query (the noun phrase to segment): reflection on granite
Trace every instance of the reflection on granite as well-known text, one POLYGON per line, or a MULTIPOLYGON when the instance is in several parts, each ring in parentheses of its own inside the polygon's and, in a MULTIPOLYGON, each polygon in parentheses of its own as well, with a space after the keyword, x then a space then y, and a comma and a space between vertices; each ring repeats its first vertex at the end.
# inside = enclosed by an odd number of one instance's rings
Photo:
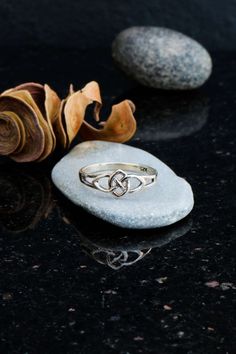
POLYGON ((111 249, 100 248, 96 246, 90 245, 83 243, 82 245, 85 250, 85 252, 97 261, 98 263, 106 265, 115 270, 117 270, 125 266, 130 266, 141 260, 143 258, 151 251, 151 248, 150 248, 146 250, 132 250, 128 251, 124 250, 120 251, 111 250, 111 249))
POLYGON ((176 139, 182 137, 188 136, 197 132, 206 124, 209 112, 209 99, 207 95, 203 93, 194 91, 187 92, 177 91, 179 92, 172 91, 168 92, 155 90, 140 89, 131 91, 126 94, 136 103, 137 110, 136 115, 138 123, 138 130, 135 139, 158 141, 176 139))
POLYGON ((153 248, 161 247, 176 239, 186 234, 191 229, 192 221, 191 219, 184 220, 174 225, 160 229, 150 230, 145 230, 145 237, 143 231, 133 230, 125 230, 106 225, 94 218, 92 223, 93 227, 86 225, 78 230, 79 235, 81 240, 81 244, 87 255, 89 255, 99 263, 106 265, 115 270, 117 270, 125 266, 130 266, 141 260, 150 253, 153 248))
MULTIPOLYGON (((83 248, 85 252, 99 263, 104 264, 115 270, 132 265, 139 261, 149 254, 153 248, 160 247, 185 234, 190 230, 192 223, 191 219, 186 219, 174 225, 159 229, 146 230, 145 235, 143 230, 127 230, 116 227, 94 217, 89 215, 91 223, 87 224, 87 218, 81 219, 86 221, 84 225, 80 218, 79 225, 77 222, 77 216, 78 208, 70 204, 70 208, 65 211, 61 205, 61 210, 62 216, 70 210, 69 218, 74 216, 74 223, 83 248)), ((25 231, 35 229, 39 221, 46 220, 49 215, 55 206, 53 199, 51 182, 47 176, 39 173, 33 169, 25 168, 19 165, 13 163, 0 171, 0 228, 9 233, 22 233, 25 231)), ((68 220, 66 215, 63 220, 68 220)))
POLYGON ((2 168, 0 172, 0 227, 9 232, 18 233, 25 231, 28 229, 34 229, 39 221, 43 218, 47 218, 53 207, 51 183, 48 177, 38 173, 33 169, 24 170, 21 165, 13 165, 6 168, 2 168))

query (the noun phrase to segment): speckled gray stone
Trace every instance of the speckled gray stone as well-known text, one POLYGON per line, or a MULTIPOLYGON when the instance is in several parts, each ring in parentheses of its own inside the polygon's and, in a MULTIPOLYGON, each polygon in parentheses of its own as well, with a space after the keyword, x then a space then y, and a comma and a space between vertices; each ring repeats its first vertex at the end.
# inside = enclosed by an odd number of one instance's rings
POLYGON ((94 141, 80 143, 54 166, 52 173, 52 180, 64 195, 68 197, 71 201, 85 209, 92 214, 115 225, 122 227, 139 229, 160 227, 172 224, 180 220, 190 213, 194 204, 191 186, 182 178, 178 177, 170 168, 154 156, 143 150, 122 144, 108 142, 94 141), (121 198, 116 198, 109 194, 98 191, 88 187, 81 183, 78 176, 78 172, 80 168, 89 164, 100 162, 129 162, 145 164, 158 169, 158 179, 156 184, 140 192, 126 195, 121 198))
POLYGON ((131 27, 119 33, 112 45, 112 54, 115 61, 124 72, 142 84, 153 88, 170 89, 193 89, 201 86, 210 76, 212 69, 212 63, 210 55, 199 43, 183 34, 166 28, 156 27, 131 27))

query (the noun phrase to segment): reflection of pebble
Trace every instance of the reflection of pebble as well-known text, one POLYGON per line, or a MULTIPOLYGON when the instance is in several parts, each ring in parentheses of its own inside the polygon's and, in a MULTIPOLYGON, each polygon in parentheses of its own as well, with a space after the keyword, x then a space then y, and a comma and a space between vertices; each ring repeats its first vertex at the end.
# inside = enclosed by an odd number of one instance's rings
POLYGON ((139 128, 135 136, 136 139, 140 138, 141 140, 149 141, 153 140, 158 141, 175 139, 197 133, 204 125, 207 121, 209 110, 209 100, 204 94, 197 92, 164 92, 149 90, 145 93, 131 94, 131 99, 136 103, 137 111, 136 116, 139 128))
POLYGON ((172 89, 191 89, 199 87, 207 80, 211 73, 212 67, 212 61, 207 51, 196 41, 178 32, 166 28, 154 27, 131 27, 119 33, 113 43, 112 50, 113 58, 122 70, 142 84, 153 88, 172 89))

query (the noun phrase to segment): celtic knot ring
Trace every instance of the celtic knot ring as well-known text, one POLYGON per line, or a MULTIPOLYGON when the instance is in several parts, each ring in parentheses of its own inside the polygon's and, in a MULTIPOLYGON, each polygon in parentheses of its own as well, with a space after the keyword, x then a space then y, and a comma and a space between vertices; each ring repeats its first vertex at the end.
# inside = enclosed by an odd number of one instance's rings
POLYGON ((157 177, 157 172, 154 168, 144 165, 135 164, 129 163, 113 163, 99 163, 86 166, 80 169, 79 173, 80 181, 87 186, 98 190, 106 193, 110 193, 116 197, 121 197, 128 193, 131 193, 139 191, 146 187, 153 185, 156 181, 157 177))

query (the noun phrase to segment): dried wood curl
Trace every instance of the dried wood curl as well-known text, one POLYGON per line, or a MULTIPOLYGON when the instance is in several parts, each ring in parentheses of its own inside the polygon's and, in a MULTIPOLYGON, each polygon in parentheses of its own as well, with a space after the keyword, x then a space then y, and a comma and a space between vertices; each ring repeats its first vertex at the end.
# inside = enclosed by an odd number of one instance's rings
POLYGON ((92 81, 80 90, 74 92, 73 85, 70 86, 69 93, 66 98, 61 100, 53 89, 47 84, 43 85, 31 82, 22 84, 14 88, 4 91, 0 96, 0 155, 6 155, 18 162, 23 162, 42 161, 52 154, 56 147, 68 149, 77 135, 83 140, 103 140, 119 142, 126 142, 134 135, 136 128, 136 122, 133 114, 135 110, 134 104, 130 100, 125 100, 112 106, 111 112, 107 120, 100 122, 100 110, 102 105, 102 101, 98 82, 92 81), (95 120, 98 124, 98 129, 85 121, 85 114, 88 106, 94 104, 93 109, 93 115, 95 120))

